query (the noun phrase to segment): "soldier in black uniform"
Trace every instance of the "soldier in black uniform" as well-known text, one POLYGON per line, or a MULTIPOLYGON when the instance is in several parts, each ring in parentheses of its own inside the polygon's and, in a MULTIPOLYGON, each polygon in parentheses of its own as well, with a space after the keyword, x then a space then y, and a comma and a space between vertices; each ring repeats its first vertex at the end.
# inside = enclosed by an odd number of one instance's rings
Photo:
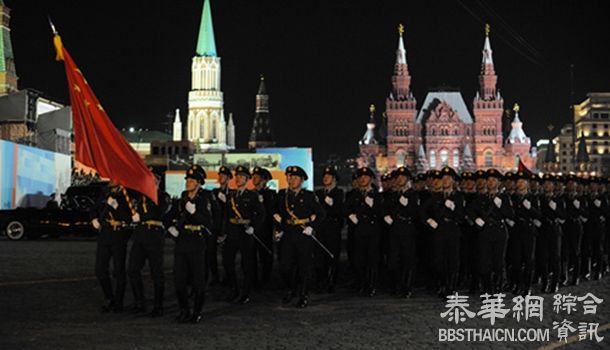
MULTIPOLYGON (((354 237, 355 225, 349 220, 347 220, 347 231, 346 250, 348 259, 348 263, 349 269, 352 274, 356 272, 356 269, 354 259, 354 237)), ((349 202, 352 196, 358 193, 359 187, 357 177, 357 172, 353 172, 351 179, 351 189, 346 193, 345 198, 345 203, 349 202)))
POLYGON ((505 220, 509 220, 514 222, 514 214, 510 198, 504 193, 499 192, 499 186, 502 179, 502 174, 494 168, 486 170, 486 181, 487 193, 478 195, 475 200, 471 202, 466 210, 468 218, 473 221, 478 230, 478 246, 479 262, 478 269, 484 293, 492 293, 499 292, 503 286, 503 279, 506 244, 508 236, 505 220))
POLYGON ((104 293, 106 302, 102 308, 104 312, 114 311, 118 313, 123 311, 123 302, 126 285, 126 272, 125 265, 127 244, 131 234, 130 224, 132 216, 135 212, 128 190, 112 179, 107 190, 101 197, 96 208, 93 212, 92 223, 95 229, 100 231, 97 241, 95 273, 104 293), (113 292, 111 279, 109 273, 109 266, 111 257, 113 261, 113 275, 117 281, 113 292))
POLYGON ((509 171, 504 174, 503 191, 505 193, 509 196, 512 197, 515 192, 516 178, 516 174, 510 171, 509 171))
POLYGON ((379 264, 381 226, 384 210, 382 194, 372 188, 371 184, 372 180, 375 176, 372 170, 366 167, 358 169, 357 173, 360 190, 352 196, 346 204, 346 208, 349 220, 354 226, 354 261, 357 273, 357 283, 363 293, 373 296, 376 294, 376 287, 379 264))
POLYGON ((571 174, 566 177, 566 192, 563 196, 566 208, 566 220, 563 226, 563 230, 564 234, 562 244, 562 259, 564 263, 564 277, 569 284, 574 285, 579 284, 581 255, 580 257, 583 229, 583 223, 587 216, 587 203, 577 191, 577 183, 579 180, 576 175, 571 174), (573 271, 571 277, 569 275, 569 270, 573 271))
MULTIPOLYGON (((478 247, 478 231, 475 227, 474 221, 467 219, 461 224, 462 235, 460 243, 460 283, 468 283, 469 287, 469 293, 473 294, 476 290, 478 286, 478 247)), ((472 172, 465 171, 461 175, 461 192, 465 201, 465 207, 472 203, 477 196, 475 178, 472 172)))
POLYGON ((181 322, 199 323, 202 318, 202 310, 205 299, 205 269, 206 235, 212 235, 214 212, 213 206, 217 206, 213 193, 200 187, 205 183, 206 174, 203 168, 198 165, 194 165, 186 171, 186 190, 182 192, 180 200, 177 206, 173 207, 167 221, 167 226, 173 223, 167 230, 176 240, 174 251, 174 276, 176 293, 180 310, 177 320, 181 322), (191 314, 188 297, 187 286, 190 280, 194 298, 194 307, 191 314))
POLYGON ((223 265, 229 286, 233 288, 233 293, 228 300, 241 304, 247 304, 250 300, 250 290, 254 277, 254 248, 255 240, 254 235, 256 231, 261 229, 265 214, 265 209, 256 192, 245 189, 251 173, 245 166, 237 166, 235 172, 236 190, 230 192, 225 209, 226 216, 225 221, 226 240, 224 237, 223 258, 223 265), (241 256, 241 265, 244 276, 244 281, 241 290, 238 285, 235 267, 235 259, 238 252, 241 256))
MULTIPOLYGON (((136 212, 132 217, 132 222, 137 225, 134 230, 133 239, 130 254, 128 270, 128 274, 134 297, 134 304, 133 313, 146 312, 143 282, 141 272, 147 259, 149 264, 154 288, 154 307, 151 314, 152 317, 158 317, 163 315, 163 302, 165 282, 163 267, 163 251, 166 232, 163 223, 164 218, 170 208, 171 201, 167 193, 158 189, 157 193, 158 205, 143 194, 138 194, 135 199, 137 204, 134 208, 136 212)), ((161 178, 157 177, 157 187, 161 178)))
POLYGON ((583 254, 584 261, 583 265, 590 278, 597 280, 602 277, 603 269, 603 248, 604 236, 606 228, 606 216, 610 209, 609 204, 605 197, 601 194, 599 190, 601 178, 595 177, 591 177, 588 181, 589 198, 588 199, 589 216, 585 228, 585 232, 583 238, 583 254))
POLYGON ((278 199, 278 207, 274 217, 281 233, 280 248, 282 252, 280 256, 280 271, 285 284, 289 287, 289 291, 283 299, 284 304, 290 303, 297 293, 297 287, 294 276, 298 276, 299 282, 299 300, 296 306, 301 309, 308 305, 308 285, 313 273, 313 247, 315 243, 312 238, 313 232, 318 230, 320 224, 324 219, 325 213, 316 196, 312 191, 302 189, 302 185, 309 178, 300 166, 289 166, 286 170, 288 188, 280 192, 278 199))
POLYGON ((433 172, 434 183, 433 185, 434 191, 421 208, 421 218, 431 229, 432 238, 434 242, 433 265, 435 269, 439 297, 446 297, 447 293, 457 291, 457 281, 459 268, 460 238, 461 234, 460 225, 464 217, 464 200, 461 194, 453 190, 454 182, 458 179, 458 175, 452 168, 445 166, 442 170, 433 172))
POLYGON ((316 191, 316 195, 326 214, 325 218, 320 224, 317 236, 322 244, 330 250, 334 257, 332 258, 318 246, 314 249, 316 275, 319 283, 325 284, 326 290, 330 293, 334 293, 339 266, 341 247, 341 231, 343 226, 344 210, 344 195, 343 190, 337 187, 338 176, 334 168, 327 166, 324 170, 322 182, 324 187, 316 191))
POLYGON ((385 223, 390 226, 390 244, 389 267, 393 274, 393 278, 396 294, 404 298, 409 298, 412 293, 412 283, 417 261, 417 228, 415 224, 419 219, 419 208, 420 202, 418 194, 411 187, 411 175, 406 167, 399 167, 395 172, 395 185, 391 195, 384 199, 387 212, 384 218, 385 223))
MULTIPOLYGON (((267 169, 259 167, 255 167, 252 172, 252 181, 255 191, 257 192, 259 201, 264 205, 265 213, 260 229, 254 232, 264 245, 272 250, 273 246, 273 215, 277 206, 277 192, 267 187, 267 183, 272 179, 272 175, 267 169)), ((274 256, 267 251, 261 244, 254 244, 254 262, 253 266, 254 272, 254 283, 256 287, 259 283, 258 267, 259 260, 262 268, 260 279, 260 285, 264 285, 270 283, 272 267, 274 256)))
MULTIPOLYGON (((226 216, 225 210, 226 210, 227 199, 230 191, 229 187, 229 183, 233 176, 231 169, 225 166, 221 166, 218 170, 218 179, 219 187, 212 190, 219 208, 219 212, 214 219, 215 225, 212 236, 210 236, 206 243, 206 281, 210 280, 210 285, 212 286, 218 284, 219 280, 218 261, 218 243, 219 237, 225 236, 223 221, 226 216)), ((226 278, 222 283, 226 285, 226 278)))

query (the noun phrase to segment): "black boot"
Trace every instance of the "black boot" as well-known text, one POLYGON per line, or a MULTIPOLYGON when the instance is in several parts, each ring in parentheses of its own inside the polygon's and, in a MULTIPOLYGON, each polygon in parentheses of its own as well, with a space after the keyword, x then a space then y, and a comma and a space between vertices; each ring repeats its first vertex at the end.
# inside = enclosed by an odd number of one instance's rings
POLYGON ((199 323, 202 319, 202 309, 204 304, 205 298, 205 293, 206 292, 202 291, 196 294, 195 299, 193 313, 190 319, 189 318, 189 322, 194 323, 199 323))
POLYGON ((371 297, 375 296, 376 292, 377 275, 378 273, 377 271, 374 267, 370 272, 368 286, 368 296, 371 297))
POLYGON ((164 285, 158 285, 160 286, 155 286, 154 295, 154 307, 151 313, 151 317, 154 317, 152 318, 163 316, 163 307, 164 289, 164 285))
POLYGON ((104 294, 105 300, 104 304, 102 305, 101 310, 103 312, 111 312, 114 308, 114 295, 112 289, 112 285, 110 279, 99 279, 99 282, 102 288, 104 294))
POLYGON ((328 279, 327 292, 333 294, 331 293, 335 293, 336 273, 335 269, 334 268, 330 268, 328 276, 328 279))
POLYGON ((292 289, 290 289, 282 299, 282 303, 285 304, 289 304, 293 299, 296 295, 296 292, 292 289))
POLYGON ((142 281, 136 281, 132 280, 131 284, 134 297, 134 304, 131 308, 130 311, 135 314, 142 313, 146 312, 145 308, 144 295, 143 285, 142 281))
POLYGON ((114 308, 114 304, 113 299, 106 299, 104 303, 101 308, 101 311, 107 313, 107 312, 111 312, 114 308))
POLYGON ((303 282, 300 291, 300 297, 298 302, 296 306, 298 307, 296 308, 303 308, 307 307, 308 303, 308 295, 307 282, 303 282))
POLYGON ((404 298, 410 298, 412 294, 412 278, 413 272, 414 271, 410 270, 406 272, 406 275, 404 285, 405 285, 404 290, 402 296, 404 298))
POLYGON ((191 315, 188 304, 188 295, 186 290, 181 290, 176 292, 180 311, 176 319, 179 323, 183 323, 188 321, 191 317, 191 315))

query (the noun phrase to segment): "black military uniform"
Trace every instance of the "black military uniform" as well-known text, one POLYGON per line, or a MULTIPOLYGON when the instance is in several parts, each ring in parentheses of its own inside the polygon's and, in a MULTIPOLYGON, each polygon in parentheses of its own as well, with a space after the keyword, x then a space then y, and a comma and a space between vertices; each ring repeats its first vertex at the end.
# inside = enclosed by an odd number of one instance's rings
MULTIPOLYGON (((349 220, 354 224, 354 261, 358 276, 358 284, 362 292, 372 296, 376 295, 376 285, 377 281, 380 255, 380 238, 384 213, 383 197, 379 192, 370 187, 368 188, 363 188, 350 197, 346 205, 349 220)), ((374 180, 375 177, 373 171, 367 167, 358 169, 357 173, 358 177, 367 176, 374 180)))
POLYGON ((584 232, 583 223, 587 216, 587 202, 576 190, 576 183, 580 180, 577 176, 570 174, 566 179, 567 182, 572 183, 573 189, 567 191, 563 196, 566 208, 566 220, 563 226, 563 230, 564 234, 562 244, 562 260, 564 263, 564 278, 572 285, 577 285, 579 281, 581 256, 580 257, 582 237, 584 232), (572 277, 569 276, 569 270, 572 270, 572 277))
MULTIPOLYGON (((459 254, 460 250, 459 246, 461 233, 460 226, 464 217, 464 200, 462 195, 452 189, 448 189, 448 191, 432 192, 429 198, 423 205, 421 209, 421 218, 431 229, 434 250, 433 257, 433 265, 435 269, 437 281, 439 288, 438 293, 440 297, 445 297, 447 292, 456 290, 457 286, 457 274, 459 270, 459 254)), ((442 179, 444 175, 452 176, 456 180, 458 176, 451 167, 445 167, 440 171, 434 171, 432 176, 437 179, 442 179)))
MULTIPOLYGON (((219 187, 212 190, 217 203, 218 203, 219 211, 215 218, 215 227, 212 236, 209 236, 206 243, 206 276, 205 280, 208 281, 211 277, 210 285, 213 285, 219 282, 218 259, 218 237, 223 236, 226 234, 223 230, 223 221, 226 216, 225 210, 230 190, 228 184, 223 187, 219 187)), ((218 171, 218 174, 225 174, 232 180, 233 175, 230 169, 225 166, 221 166, 218 171)))
MULTIPOLYGON (((537 258, 539 274, 542 278, 542 287, 545 292, 556 292, 559 287, 561 263, 561 254, 562 224, 566 220, 565 204, 562 198, 552 192, 546 192, 539 196, 542 219, 542 224, 537 244, 537 258)), ((554 176, 548 173, 543 175, 543 181, 555 182, 554 176)))
MULTIPOLYGON (((278 225, 278 229, 283 232, 280 242, 280 270, 284 282, 290 289, 282 302, 288 304, 296 294, 297 287, 295 284, 297 275, 300 283, 299 288, 300 298, 296 306, 303 309, 308 303, 308 284, 313 274, 313 249, 315 243, 310 235, 315 231, 319 231, 319 225, 324 219, 325 213, 313 192, 301 188, 297 193, 287 188, 279 193, 277 210, 274 217, 278 225)), ((289 166, 286 170, 286 175, 301 177, 305 181, 309 178, 303 169, 297 166, 289 166)))
MULTIPOLYGON (((529 191, 522 192, 516 191, 511 198, 515 215, 514 223, 508 220, 509 231, 510 255, 508 259, 510 266, 510 280, 513 285, 513 292, 519 292, 524 295, 529 294, 534 274, 535 250, 538 229, 541 224, 541 215, 539 205, 538 197, 529 191)), ((515 176, 516 179, 532 180, 529 173, 520 170, 515 176)))
MULTIPOLYGON (((478 230, 478 248, 479 262, 478 266, 479 276, 482 282, 483 291, 487 293, 494 293, 501 290, 503 283, 503 278, 506 246, 508 235, 505 220, 514 220, 514 214, 510 198, 506 194, 499 192, 488 192, 484 194, 479 194, 469 205, 466 210, 468 218, 473 221, 478 230)), ((500 182, 504 176, 495 169, 489 169, 486 173, 486 178, 495 177, 500 182)))
POLYGON ((134 208, 138 214, 132 217, 133 222, 137 225, 134 230, 128 269, 128 274, 134 297, 133 313, 146 312, 144 290, 141 273, 147 258, 149 263, 154 289, 154 308, 151 317, 163 316, 163 302, 165 281, 163 267, 163 252, 166 231, 163 224, 163 220, 170 206, 170 199, 167 193, 159 190, 157 194, 158 204, 142 194, 136 196, 137 204, 134 208))
MULTIPOLYGON (((267 187, 264 187, 257 191, 258 199, 262 204, 265 210, 265 213, 259 230, 255 231, 255 234, 265 246, 261 244, 254 244, 254 259, 253 261, 254 281, 257 285, 260 280, 260 285, 264 285, 270 282, 274 256, 267 251, 267 248, 273 252, 273 230, 274 226, 273 219, 273 215, 277 206, 277 192, 267 187), (260 278, 258 271, 259 261, 261 266, 261 271, 260 278)), ((255 167, 252 172, 253 175, 259 174, 266 182, 272 179, 272 175, 267 169, 259 167, 255 167)))
MULTIPOLYGON (((469 293, 474 293, 478 286, 478 266, 479 262, 478 247, 478 231, 473 220, 467 219, 461 224, 462 236, 460 242, 460 283, 469 282, 469 293)), ((466 192, 463 188, 461 192, 464 198, 465 203, 465 207, 467 207, 474 201, 477 196, 475 189, 470 192, 466 192)), ((475 175, 471 172, 466 171, 461 174, 461 180, 475 180, 475 175)))
MULTIPOLYGON (((397 188, 393 191, 391 196, 386 197, 385 205, 387 209, 387 213, 383 220, 390 226, 390 243, 389 266, 393 273, 394 277, 393 279, 396 292, 399 296, 409 298, 412 293, 412 283, 417 261, 417 230, 416 223, 419 219, 419 208, 420 204, 419 195, 408 186, 404 188, 397 188)), ((395 172, 395 177, 405 176, 410 182, 411 178, 411 173, 404 167, 400 167, 395 172)))
POLYGON ((102 311, 122 312, 124 295, 126 286, 126 251, 128 241, 132 232, 129 226, 134 211, 130 195, 124 187, 116 185, 103 194, 93 214, 94 226, 101 230, 97 240, 95 272, 104 293, 106 301, 102 311), (115 290, 113 294, 111 279, 109 273, 109 266, 111 257, 113 261, 113 274, 116 280, 115 290))
POLYGON ((601 278, 603 270, 603 251, 604 237, 607 223, 605 215, 607 215, 610 208, 608 201, 598 190, 592 190, 591 187, 595 186, 599 186, 601 179, 597 177, 593 177, 589 179, 589 185, 590 189, 588 199, 589 216, 585 226, 585 232, 583 238, 583 265, 585 272, 589 272, 591 278, 596 279, 601 278))
MULTIPOLYGON (((347 220, 347 230, 346 251, 348 259, 348 264, 349 268, 352 273, 356 271, 354 259, 354 237, 355 225, 349 220, 347 220)), ((357 174, 354 172, 351 179, 352 183, 352 188, 346 193, 345 198, 345 203, 349 202, 351 197, 358 193, 358 187, 353 185, 357 178, 357 174)))
MULTIPOLYGON (((175 221, 175 226, 169 228, 168 232, 176 238, 174 250, 174 275, 176 292, 180 309, 180 313, 176 319, 180 322, 189 322, 198 323, 202 318, 201 314, 205 298, 205 267, 206 235, 212 235, 211 231, 214 227, 213 216, 213 206, 217 205, 212 192, 199 188, 192 198, 186 190, 182 193, 178 206, 172 209, 172 214, 167 217, 175 221), (189 307, 187 287, 189 280, 192 285, 192 291, 195 298, 192 316, 189 307)), ((202 185, 205 181, 206 175, 204 169, 197 165, 193 165, 187 172, 186 177, 198 180, 202 185)))
MULTIPOLYGON (((229 299, 238 303, 245 304, 250 301, 250 291, 254 275, 254 271, 253 267, 254 261, 254 249, 255 239, 253 236, 257 230, 260 230, 265 214, 265 210, 257 194, 253 191, 246 189, 241 190, 234 190, 230 192, 225 211, 226 215, 225 222, 225 227, 226 237, 223 248, 223 265, 229 286, 233 288, 233 294, 229 299), (240 253, 242 270, 244 275, 244 281, 240 292, 238 285, 235 268, 235 259, 238 252, 240 253)), ((235 170, 235 175, 242 175, 250 178, 250 171, 244 166, 238 166, 235 170)))
MULTIPOLYGON (((322 244, 335 256, 332 259, 319 245, 314 250, 316 273, 319 282, 326 283, 327 291, 333 294, 335 287, 339 266, 341 247, 341 231, 343 226, 344 210, 344 195, 343 190, 335 186, 331 188, 323 188, 316 191, 316 195, 326 214, 325 218, 321 223, 318 230, 317 236, 322 244)), ((326 167, 324 171, 323 175, 331 175, 338 181, 338 176, 335 170, 330 167, 326 167)))

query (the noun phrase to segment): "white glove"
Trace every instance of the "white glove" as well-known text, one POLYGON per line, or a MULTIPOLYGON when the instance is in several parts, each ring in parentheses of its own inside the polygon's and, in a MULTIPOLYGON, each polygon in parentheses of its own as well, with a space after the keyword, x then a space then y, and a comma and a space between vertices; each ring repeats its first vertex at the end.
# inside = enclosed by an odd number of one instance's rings
POLYGON ((603 224, 606 220, 604 216, 600 216, 600 220, 603 224))
POLYGON ((583 216, 580 216, 580 220, 585 223, 589 220, 585 217, 583 216))
POLYGON ((498 197, 495 197, 494 200, 494 202, 497 208, 501 208, 502 203, 502 199, 498 197))
POLYGON ((118 206, 118 203, 116 199, 111 196, 109 196, 107 200, 107 205, 108 205, 114 209, 116 210, 118 206))
POLYGON ((168 228, 168 232, 174 237, 178 237, 179 233, 179 232, 175 226, 172 226, 168 228))
POLYGON ((511 227, 514 227, 515 223, 513 220, 509 219, 505 219, 506 223, 511 227))
POLYGON ((245 233, 249 235, 253 235, 254 233, 254 228, 251 226, 246 226, 245 229, 245 233))
POLYGON ((548 204, 549 204, 549 206, 552 210, 556 210, 557 205, 556 202, 555 202, 552 200, 550 200, 548 204))
POLYGON ((525 199, 524 199, 522 203, 525 208, 529 210, 531 207, 531 202, 529 200, 525 199))
POLYGON ((133 223, 137 223, 140 222, 140 217, 139 213, 134 213, 136 214, 132 215, 132 221, 133 223))
POLYGON ((279 242, 283 235, 283 232, 281 231, 278 231, 274 232, 274 240, 277 242, 279 242))
POLYGON ((600 207, 601 205, 601 201, 599 199, 595 199, 594 201, 594 205, 597 207, 600 207))
POLYGON ((305 227, 302 233, 308 236, 311 236, 313 233, 313 228, 310 226, 306 226, 308 227, 305 227))
POLYGON ((388 225, 392 225, 393 221, 392 217, 390 215, 386 215, 384 218, 384 220, 388 225))
POLYGON ((425 222, 427 222, 429 226, 430 226, 434 229, 436 229, 438 226, 438 224, 434 219, 430 218, 425 222))
POLYGON ((353 224, 358 224, 358 219, 356 215, 357 214, 350 214, 348 217, 353 224))
POLYGON ((555 221, 555 223, 562 224, 566 221, 564 219, 556 218, 555 221))
POLYGON ((452 200, 448 199, 447 199, 444 204, 446 207, 453 211, 455 208, 455 204, 452 200))
POLYGON ((94 218, 91 222, 93 227, 97 230, 100 230, 101 229, 101 225, 98 218, 94 218))
POLYGON ((367 196, 365 199, 365 203, 370 207, 373 207, 374 201, 372 197, 367 196))
POLYGON ((281 223, 282 219, 280 215, 276 213, 276 214, 273 215, 274 220, 278 223, 281 223))
POLYGON ((226 195, 222 192, 219 192, 218 195, 219 200, 225 203, 226 203, 227 197, 226 199, 226 195))
POLYGON ((333 206, 334 202, 333 198, 329 197, 331 196, 326 196, 324 200, 329 206, 333 206))
POLYGON ((533 222, 536 227, 541 227, 542 223, 537 219, 533 219, 533 222))
POLYGON ((226 235, 222 235, 224 236, 218 236, 217 239, 217 244, 223 244, 226 239, 226 235))
POLYGON ((185 206, 185 208, 191 215, 195 213, 196 209, 196 205, 188 201, 185 206))
POLYGON ((475 221, 475 222, 479 227, 483 227, 485 225, 485 221, 484 220, 480 218, 476 218, 475 221))
POLYGON ((577 209, 581 208, 580 207, 580 201, 576 199, 573 202, 573 206, 577 209))
POLYGON ((403 196, 401 196, 399 200, 400 204, 403 206, 407 206, 408 204, 408 198, 407 198, 403 196))

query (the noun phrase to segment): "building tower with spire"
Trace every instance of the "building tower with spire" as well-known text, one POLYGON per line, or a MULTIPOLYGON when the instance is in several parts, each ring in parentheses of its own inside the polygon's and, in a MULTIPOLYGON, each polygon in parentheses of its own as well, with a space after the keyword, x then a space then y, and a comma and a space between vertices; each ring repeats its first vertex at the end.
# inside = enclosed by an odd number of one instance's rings
POLYGON ((478 168, 499 167, 502 165, 503 150, 502 147, 503 142, 502 129, 502 121, 504 101, 496 87, 498 78, 496 74, 493 59, 493 53, 490 42, 490 27, 487 23, 485 26, 485 37, 482 56, 481 68, 479 78, 479 89, 473 101, 474 127, 473 133, 474 139, 474 160, 478 168))
POLYGON ((191 90, 188 96, 188 105, 189 109, 187 123, 187 139, 197 145, 199 151, 224 151, 228 150, 226 132, 227 126, 225 121, 223 93, 221 89, 221 59, 217 56, 211 12, 210 0, 205 0, 203 8, 196 51, 196 55, 192 60, 192 77, 191 90))
POLYGON ((228 149, 233 150, 236 148, 235 143, 235 126, 233 120, 233 113, 229 113, 229 119, 227 123, 227 143, 228 149))
POLYGON ((388 166, 407 166, 413 171, 415 167, 417 146, 418 140, 415 120, 417 112, 416 107, 416 101, 410 89, 411 78, 408 67, 404 42, 403 38, 404 32, 404 27, 401 23, 398 27, 398 46, 396 52, 396 56, 392 78, 392 90, 386 100, 386 112, 387 120, 382 121, 387 123, 387 140, 388 166))
POLYGON ((173 141, 182 141, 182 125, 180 117, 180 110, 177 108, 175 112, 175 119, 173 125, 173 141))
POLYGON ((17 85, 18 77, 17 77, 10 34, 10 10, 4 3, 4 1, 0 0, 1 31, 0 36, 0 96, 9 94, 18 90, 17 85))
POLYGON ((359 166, 367 166, 375 169, 377 165, 376 159, 378 155, 386 151, 379 142, 376 130, 375 113, 375 107, 372 103, 369 108, 370 113, 366 131, 359 143, 360 153, 360 157, 363 163, 359 166))
POLYGON ((586 141, 583 131, 578 139, 577 148, 578 146, 575 164, 576 162, 577 172, 580 175, 584 174, 588 174, 591 170, 591 164, 590 159, 587 148, 586 141))
POLYGON ((531 147, 531 141, 522 128, 523 123, 521 121, 519 117, 520 106, 515 102, 513 109, 514 117, 511 123, 511 130, 505 142, 504 149, 506 153, 505 158, 504 167, 513 168, 518 167, 518 162, 520 159, 529 170, 535 168, 535 161, 531 155, 530 151, 531 147))
POLYGON ((251 132, 248 145, 250 149, 269 147, 275 146, 275 143, 271 128, 271 123, 269 111, 269 96, 266 88, 264 76, 261 74, 256 100, 255 115, 251 132))

